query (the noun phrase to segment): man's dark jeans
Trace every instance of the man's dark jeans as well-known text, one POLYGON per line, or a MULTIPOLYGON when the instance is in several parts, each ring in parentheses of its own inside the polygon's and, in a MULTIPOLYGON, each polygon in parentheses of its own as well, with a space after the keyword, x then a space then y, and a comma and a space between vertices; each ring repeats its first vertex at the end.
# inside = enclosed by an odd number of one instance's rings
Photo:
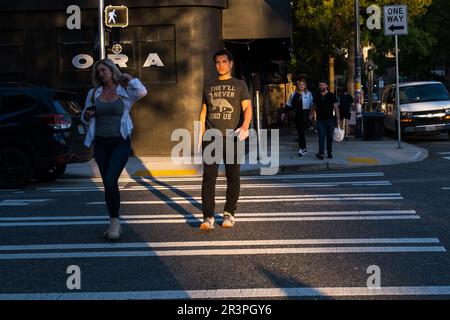
MULTIPOLYGON (((226 164, 226 140, 228 139, 223 138, 223 160, 225 165, 225 169, 227 181, 226 200, 224 210, 233 215, 237 209, 237 204, 240 192, 240 165, 237 160, 237 143, 236 139, 228 140, 233 143, 234 156, 230 164, 226 164)), ((203 167, 202 198, 202 206, 204 219, 214 216, 215 204, 215 192, 218 173, 219 163, 206 164, 204 160, 203 167)), ((212 142, 203 142, 203 152, 208 145, 212 142)))
POLYGON ((317 120, 317 128, 319 136, 319 154, 324 155, 325 145, 325 141, 326 139, 327 151, 329 154, 332 153, 333 134, 334 128, 334 122, 333 118, 328 120, 317 120))
POLYGON ((105 190, 105 198, 109 214, 111 218, 119 218, 120 202, 120 194, 118 184, 118 180, 122 172, 125 167, 131 152, 130 138, 128 137, 126 140, 121 137, 108 138, 96 137, 94 141, 94 156, 99 168, 105 190))

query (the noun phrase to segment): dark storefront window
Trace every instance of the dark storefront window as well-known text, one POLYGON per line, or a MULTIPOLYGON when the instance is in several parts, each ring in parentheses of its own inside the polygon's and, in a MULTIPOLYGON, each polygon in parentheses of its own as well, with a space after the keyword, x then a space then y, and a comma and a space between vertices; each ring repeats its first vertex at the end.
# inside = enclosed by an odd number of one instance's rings
POLYGON ((23 30, 2 30, 0 33, 0 72, 2 81, 13 81, 21 78, 17 75, 24 71, 23 51, 24 41, 23 30))
POLYGON ((156 27, 137 27, 138 34, 141 74, 141 78, 144 82, 155 83, 176 83, 177 81, 176 59, 175 52, 175 26, 160 26, 156 27))
POLYGON ((58 29, 58 46, 60 61, 60 66, 61 84, 65 87, 79 87, 90 86, 91 82, 91 66, 95 59, 96 54, 94 45, 95 39, 96 29, 86 27, 79 30, 58 29), (74 64, 74 59, 76 60, 75 65, 74 64), (79 59, 76 59, 78 55, 79 59))
MULTIPOLYGON (((123 29, 117 28, 107 29, 105 37, 106 53, 123 72, 138 76, 145 83, 176 83, 177 79, 175 49, 175 28, 172 24, 167 26, 131 26, 123 29), (117 54, 112 49, 115 44, 120 44, 122 51, 117 54)), ((94 28, 84 28, 80 30, 73 31, 62 29, 58 31, 61 81, 64 87, 85 87, 91 85, 91 76, 92 64, 97 60, 98 52, 96 46, 98 37, 94 28)))

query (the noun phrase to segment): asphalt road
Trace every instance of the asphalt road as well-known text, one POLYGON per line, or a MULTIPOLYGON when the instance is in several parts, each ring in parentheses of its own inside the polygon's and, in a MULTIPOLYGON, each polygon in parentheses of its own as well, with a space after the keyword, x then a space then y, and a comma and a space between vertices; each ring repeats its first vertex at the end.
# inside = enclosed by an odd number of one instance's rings
MULTIPOLYGON (((202 232, 197 228, 201 220, 200 201, 200 178, 186 178, 132 181, 122 180, 122 210, 125 232, 119 243, 111 244, 100 238, 108 224, 102 190, 98 182, 67 180, 46 184, 32 184, 25 190, 0 190, 0 299, 175 299, 179 298, 250 299, 429 299, 450 297, 450 159, 450 141, 443 137, 408 140, 429 150, 429 158, 423 162, 389 167, 307 173, 294 173, 268 178, 244 177, 235 229, 222 229, 219 222, 213 232, 202 232)), ((217 209, 219 213, 223 207, 224 181, 219 180, 217 209)))

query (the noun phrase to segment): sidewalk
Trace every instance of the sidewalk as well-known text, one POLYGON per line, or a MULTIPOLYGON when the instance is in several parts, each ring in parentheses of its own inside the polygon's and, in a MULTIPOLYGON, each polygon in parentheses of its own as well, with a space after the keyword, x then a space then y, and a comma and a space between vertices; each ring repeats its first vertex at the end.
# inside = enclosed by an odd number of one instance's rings
MULTIPOLYGON (((391 165, 421 161, 428 157, 428 150, 403 142, 403 149, 397 149, 398 141, 384 137, 383 141, 364 141, 351 138, 347 141, 333 144, 333 159, 317 160, 315 155, 318 150, 318 135, 307 137, 308 156, 298 157, 298 148, 295 130, 280 132, 279 165, 278 173, 286 171, 315 171, 331 169, 349 169, 362 167, 391 165)), ((173 164, 170 157, 131 157, 121 177, 168 177, 202 175, 202 165, 196 164, 173 164)), ((79 164, 69 164, 63 178, 98 178, 100 175, 95 160, 79 164)), ((250 164, 241 164, 241 171, 243 175, 261 175, 261 168, 268 168, 270 165, 256 164, 250 164)), ((219 175, 224 175, 224 167, 222 164, 219 169, 219 175)), ((272 161, 272 166, 277 164, 272 161)))

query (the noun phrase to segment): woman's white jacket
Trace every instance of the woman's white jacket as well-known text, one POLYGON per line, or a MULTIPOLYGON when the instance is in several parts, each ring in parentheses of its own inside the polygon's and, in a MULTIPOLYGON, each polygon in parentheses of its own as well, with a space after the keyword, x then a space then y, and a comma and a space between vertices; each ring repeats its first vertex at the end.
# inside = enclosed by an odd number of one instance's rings
MULTIPOLYGON (((126 139, 131 133, 133 129, 133 125, 131 120, 130 113, 132 107, 135 102, 147 95, 147 90, 138 78, 133 78, 128 83, 128 87, 126 89, 120 85, 117 86, 116 92, 119 97, 124 103, 124 110, 121 119, 120 131, 123 138, 126 139)), ((84 108, 81 119, 88 127, 87 133, 84 144, 88 147, 90 147, 95 136, 95 117, 92 117, 88 123, 85 119, 84 116, 87 107, 91 106, 92 96, 94 93, 94 103, 102 93, 103 87, 98 87, 90 90, 87 95, 84 108)))

